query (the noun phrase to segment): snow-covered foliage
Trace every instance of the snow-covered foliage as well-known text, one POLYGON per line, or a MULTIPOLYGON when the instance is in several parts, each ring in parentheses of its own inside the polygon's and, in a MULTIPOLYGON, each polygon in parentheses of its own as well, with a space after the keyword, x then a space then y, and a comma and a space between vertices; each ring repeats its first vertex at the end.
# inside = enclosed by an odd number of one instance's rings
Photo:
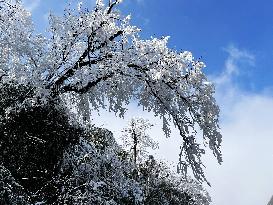
POLYGON ((43 71, 39 68, 46 66, 39 63, 43 60, 46 39, 40 35, 34 35, 33 25, 32 23, 31 14, 24 9, 20 3, 20 1, 10 0, 0 1, 0 69, 5 72, 5 74, 19 81, 25 82, 29 82, 38 84, 42 83, 41 78, 41 74, 43 71))
POLYGON ((79 8, 75 10, 68 8, 62 17, 50 13, 49 22, 50 39, 34 33, 30 14, 21 6, 20 1, 7 0, 0 2, 0 68, 4 74, 23 83, 29 83, 36 87, 36 98, 45 103, 48 99, 67 93, 85 94, 92 109, 104 108, 108 104, 108 109, 122 116, 126 110, 126 104, 135 99, 143 109, 153 112, 163 120, 163 129, 167 137, 171 135, 169 126, 171 122, 178 128, 183 141, 181 148, 179 170, 186 174, 189 165, 198 181, 206 180, 202 167, 201 157, 205 152, 204 148, 196 141, 197 131, 200 127, 203 134, 204 145, 209 147, 220 162, 222 161, 220 149, 221 141, 218 125, 219 109, 213 96, 214 88, 212 84, 207 83, 207 79, 203 72, 204 63, 194 59, 189 51, 179 52, 167 48, 168 37, 154 38, 147 40, 140 39, 139 34, 140 30, 130 24, 130 16, 123 17, 115 7, 120 1, 109 1, 109 5, 104 5, 103 0, 98 0, 95 8, 91 11, 84 9, 79 3, 79 8))
POLYGON ((121 154, 122 150, 118 147, 113 137, 112 133, 106 130, 100 129, 95 131, 95 137, 104 139, 103 143, 111 139, 114 143, 110 144, 107 146, 102 145, 96 141, 92 142, 93 137, 85 139, 81 138, 79 144, 73 146, 64 153, 64 160, 62 166, 62 172, 65 173, 70 169, 70 176, 64 185, 64 189, 71 188, 73 192, 66 191, 64 196, 61 195, 58 200, 58 203, 66 203, 66 200, 78 204, 139 204, 143 201, 142 188, 139 183, 130 176, 135 168, 134 165, 125 159, 121 160, 121 154))
POLYGON ((16 181, 12 176, 9 170, 2 166, 0 166, 0 204, 4 205, 15 204, 26 204, 30 201, 28 201, 28 197, 23 187, 19 184, 16 181))

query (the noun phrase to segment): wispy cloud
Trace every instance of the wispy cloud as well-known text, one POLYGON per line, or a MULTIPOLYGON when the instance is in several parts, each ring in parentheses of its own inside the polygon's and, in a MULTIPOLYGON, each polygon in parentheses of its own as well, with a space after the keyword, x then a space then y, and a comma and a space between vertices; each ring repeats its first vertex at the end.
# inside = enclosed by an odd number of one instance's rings
POLYGON ((232 80, 232 78, 241 74, 242 70, 245 67, 253 67, 255 64, 255 56, 248 51, 246 50, 242 50, 238 48, 233 45, 229 45, 228 47, 224 48, 224 51, 228 53, 228 56, 225 62, 224 69, 221 75, 214 79, 215 83, 218 84, 224 84, 232 80))
POLYGON ((220 105, 221 111, 221 120, 227 120, 227 116, 232 106, 238 101, 245 95, 247 95, 247 91, 243 91, 238 83, 236 83, 236 79, 240 78, 244 79, 244 75, 248 75, 248 73, 251 69, 255 68, 255 63, 256 59, 255 55, 248 51, 244 49, 240 49, 233 45, 229 45, 222 50, 228 54, 226 59, 224 62, 222 71, 219 75, 209 76, 209 79, 215 84, 216 88, 216 97, 217 101, 220 105))

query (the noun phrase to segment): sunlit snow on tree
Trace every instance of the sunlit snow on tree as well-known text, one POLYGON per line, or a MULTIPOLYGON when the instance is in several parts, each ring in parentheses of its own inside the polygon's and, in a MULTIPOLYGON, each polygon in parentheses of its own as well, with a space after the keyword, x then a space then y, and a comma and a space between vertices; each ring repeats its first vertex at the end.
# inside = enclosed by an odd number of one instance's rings
MULTIPOLYGON (((38 198, 61 203, 90 203, 88 196, 95 200, 101 200, 106 204, 124 204, 141 203, 146 196, 138 176, 128 170, 137 165, 137 163, 131 163, 127 156, 128 152, 116 145, 106 152, 108 144, 90 134, 95 131, 89 127, 90 110, 107 109, 122 118, 130 101, 136 101, 141 108, 152 113, 163 121, 163 130, 167 137, 171 136, 171 123, 177 128, 183 140, 178 167, 178 171, 186 175, 189 167, 199 182, 206 181, 201 158, 205 153, 204 146, 209 146, 220 164, 222 160, 220 148, 222 139, 218 125, 219 109, 213 96, 214 88, 203 73, 204 63, 195 59, 189 51, 178 52, 167 47, 169 37, 153 38, 146 40, 140 39, 140 29, 130 24, 130 16, 123 16, 116 7, 122 1, 114 0, 105 5, 103 0, 97 0, 94 10, 86 9, 80 1, 76 9, 68 7, 62 16, 50 14, 48 34, 44 35, 35 33, 30 13, 23 8, 20 1, 6 0, 0 2, 0 77, 2 89, 6 88, 4 96, 0 101, 1 109, 1 145, 5 144, 5 149, 1 149, 1 162, 6 169, 8 165, 7 160, 8 153, 14 153, 14 162, 8 168, 14 177, 26 174, 40 172, 31 168, 39 166, 47 174, 45 180, 41 180, 42 190, 56 190, 56 194, 37 190, 32 196, 34 201, 38 198), (87 168, 95 164, 88 163, 91 152, 95 152, 93 163, 102 163, 104 167, 87 168), (90 172, 85 170, 94 170, 109 178, 110 182, 104 178, 92 178, 90 172), (94 190, 106 186, 108 195, 92 195, 94 190), (27 164, 26 159, 32 148, 39 154, 33 156, 31 163, 27 164), (50 174, 43 165, 45 159, 49 160, 52 166, 50 174), (122 188, 129 182, 128 189, 121 190, 113 185, 119 180, 122 188), (197 134, 202 133, 203 143, 197 143, 197 134), (51 151, 56 154, 51 160, 51 155, 43 154, 51 151), (80 166, 82 158, 87 160, 84 166, 80 166), (125 169, 115 173, 119 165, 125 169), (30 144, 26 143, 27 138, 34 139, 30 144), (45 128, 50 129, 50 137, 45 128), (11 91, 13 86, 17 87, 15 91, 11 91), (83 122, 82 127, 76 122, 83 122), (107 172, 100 171, 105 167, 107 172), (117 197, 111 199, 111 194, 117 197), (21 141, 24 146, 20 149, 21 141), (82 174, 83 178, 76 178, 82 174), (71 183, 66 181, 72 179, 71 183)), ((139 128, 136 127, 139 143, 135 148, 135 162, 137 161, 137 155, 144 151, 143 147, 156 145, 143 133, 151 125, 139 119, 134 121, 131 127, 142 123, 139 128)), ((126 132, 129 140, 133 130, 128 128, 126 132)), ((182 188, 179 193, 185 193, 182 188)), ((173 187, 174 182, 169 182, 173 187)), ((195 197, 191 194, 190 199, 195 197)))

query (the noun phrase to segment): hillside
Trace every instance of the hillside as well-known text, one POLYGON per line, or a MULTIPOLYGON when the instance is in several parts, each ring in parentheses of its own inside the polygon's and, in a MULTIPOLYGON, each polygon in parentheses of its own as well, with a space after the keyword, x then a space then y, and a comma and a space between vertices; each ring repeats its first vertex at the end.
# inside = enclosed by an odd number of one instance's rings
POLYGON ((209 203, 210 199, 207 193, 200 184, 191 179, 183 177, 171 172, 163 162, 156 161, 152 156, 148 156, 138 163, 133 160, 132 154, 124 150, 116 142, 112 133, 108 130, 91 126, 84 126, 76 122, 76 120, 63 105, 64 102, 60 99, 58 105, 50 101, 46 104, 25 104, 17 108, 14 99, 25 98, 34 88, 14 83, 12 84, 1 84, 1 108, 0 141, 1 151, 0 184, 0 204, 103 204, 145 204, 149 205, 164 204, 204 205, 209 203))

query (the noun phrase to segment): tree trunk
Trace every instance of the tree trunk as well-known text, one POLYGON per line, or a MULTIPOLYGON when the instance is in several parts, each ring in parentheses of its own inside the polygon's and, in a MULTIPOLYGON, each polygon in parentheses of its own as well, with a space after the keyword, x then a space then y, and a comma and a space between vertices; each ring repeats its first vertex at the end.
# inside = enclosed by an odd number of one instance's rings
POLYGON ((131 134, 133 134, 133 138, 134 142, 133 150, 134 154, 133 152, 134 163, 136 164, 137 158, 137 137, 135 132, 133 129, 133 133, 131 134))

